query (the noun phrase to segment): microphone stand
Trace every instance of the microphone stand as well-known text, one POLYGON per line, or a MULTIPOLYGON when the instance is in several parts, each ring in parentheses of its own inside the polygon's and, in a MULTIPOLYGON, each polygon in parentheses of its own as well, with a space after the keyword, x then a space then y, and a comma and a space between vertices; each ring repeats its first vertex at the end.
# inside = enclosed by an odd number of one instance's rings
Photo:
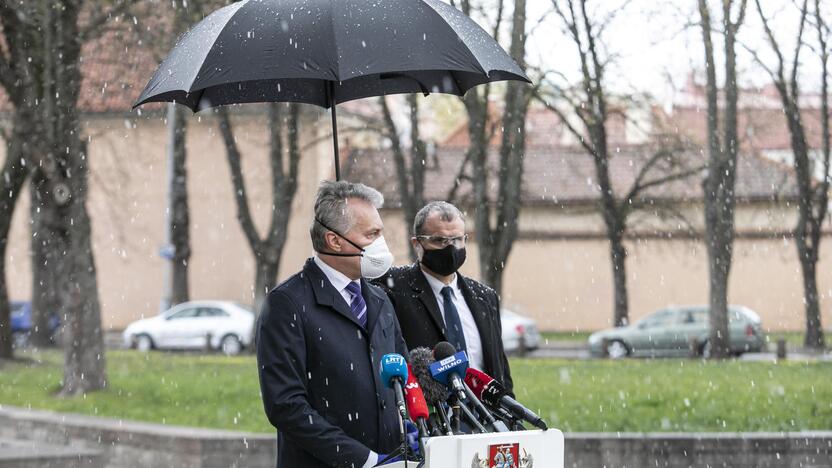
MULTIPOLYGON (((479 421, 469 408, 465 405, 464 401, 458 400, 458 407, 462 414, 471 425, 477 430, 481 433, 485 433, 489 432, 479 421)), ((459 418, 459 416, 456 417, 459 418)))
POLYGON ((453 435, 453 432, 451 428, 451 423, 448 415, 441 401, 437 401, 434 405, 435 409, 438 414, 441 421, 441 425, 445 426, 445 435, 453 435))

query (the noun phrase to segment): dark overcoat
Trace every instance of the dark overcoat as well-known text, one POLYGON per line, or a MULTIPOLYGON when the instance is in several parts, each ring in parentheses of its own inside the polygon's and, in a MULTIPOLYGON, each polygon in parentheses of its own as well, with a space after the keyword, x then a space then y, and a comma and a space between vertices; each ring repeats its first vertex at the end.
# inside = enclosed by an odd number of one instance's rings
MULTIPOLYGON (((386 291, 395 309, 405 342, 408 348, 425 347, 432 349, 439 341, 447 341, 444 322, 435 296, 418 264, 392 268, 386 275, 373 282, 386 291)), ((508 363, 503 346, 499 299, 495 291, 481 283, 457 273, 459 287, 476 323, 482 344, 484 372, 501 382, 508 391, 513 394, 513 384, 508 363)))
POLYGON ((332 285, 311 258, 301 272, 292 276, 269 293, 257 325, 257 359, 262 397, 267 417, 278 432, 277 468, 361 467, 367 460, 370 450, 380 453, 389 453, 396 449, 400 439, 398 419, 393 391, 384 386, 379 377, 379 360, 385 353, 398 353, 406 356, 407 351, 392 304, 381 289, 361 280, 362 291, 367 307, 367 329, 362 328, 341 295, 332 285))

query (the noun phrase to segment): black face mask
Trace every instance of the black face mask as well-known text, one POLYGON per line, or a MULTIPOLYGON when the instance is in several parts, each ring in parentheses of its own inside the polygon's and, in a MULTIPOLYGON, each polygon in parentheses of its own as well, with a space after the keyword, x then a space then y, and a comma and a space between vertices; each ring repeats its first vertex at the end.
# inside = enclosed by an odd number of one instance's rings
POLYGON ((466 252, 465 248, 458 248, 453 245, 449 245, 441 249, 430 250, 423 248, 423 253, 421 263, 430 270, 442 276, 449 276, 458 270, 464 263, 466 259, 466 252))

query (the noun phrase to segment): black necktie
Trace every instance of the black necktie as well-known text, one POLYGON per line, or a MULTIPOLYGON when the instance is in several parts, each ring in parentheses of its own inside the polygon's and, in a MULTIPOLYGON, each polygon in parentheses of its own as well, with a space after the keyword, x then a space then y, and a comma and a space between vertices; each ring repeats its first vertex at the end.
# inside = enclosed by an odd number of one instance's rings
POLYGON ((459 315, 452 299, 453 291, 451 287, 447 286, 440 291, 443 297, 444 316, 446 327, 446 339, 455 347, 457 351, 467 351, 465 339, 459 315))

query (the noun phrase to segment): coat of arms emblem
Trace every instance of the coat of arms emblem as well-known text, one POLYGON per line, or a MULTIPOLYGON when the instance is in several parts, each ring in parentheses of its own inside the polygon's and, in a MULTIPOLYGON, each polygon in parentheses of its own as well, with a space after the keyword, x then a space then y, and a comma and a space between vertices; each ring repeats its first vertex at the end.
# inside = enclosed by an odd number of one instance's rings
POLYGON ((471 468, 533 468, 533 456, 524 449, 521 454, 520 443, 490 444, 487 453, 487 458, 481 458, 480 454, 476 453, 473 458, 471 468))

